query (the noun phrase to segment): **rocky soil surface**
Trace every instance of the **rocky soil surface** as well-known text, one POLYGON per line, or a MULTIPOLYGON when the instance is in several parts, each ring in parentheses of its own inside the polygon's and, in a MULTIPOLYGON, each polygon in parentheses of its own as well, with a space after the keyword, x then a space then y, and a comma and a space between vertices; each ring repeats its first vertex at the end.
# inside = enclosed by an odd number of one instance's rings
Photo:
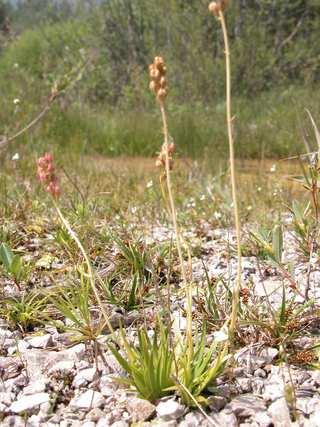
MULTIPOLYGON (((304 366, 279 364, 277 360, 279 349, 271 343, 257 343, 248 341, 234 356, 236 367, 229 370, 217 381, 214 394, 208 397, 209 407, 205 414, 198 410, 191 410, 182 405, 176 397, 164 398, 153 404, 139 398, 114 381, 114 376, 125 375, 109 351, 105 350, 105 363, 95 361, 90 347, 82 343, 72 344, 71 333, 61 333, 53 326, 44 327, 28 335, 22 335, 19 330, 13 330, 1 319, 0 327, 0 425, 4 427, 11 426, 45 427, 68 426, 101 427, 151 426, 186 427, 200 426, 255 427, 320 426, 320 370, 304 366), (289 396, 294 385, 295 399, 289 396), (295 408, 289 405, 295 400, 295 408)), ((201 258, 193 258, 193 274, 196 282, 204 284, 204 262, 211 280, 224 278, 231 284, 236 272, 236 262, 230 250, 233 240, 232 234, 226 230, 205 231, 205 238, 201 237, 201 258)), ((256 302, 265 300, 267 291, 272 306, 277 307, 281 303, 283 277, 274 269, 264 264, 258 265, 256 257, 244 257, 243 262, 243 279, 256 302)), ((294 277, 299 286, 300 295, 296 296, 296 301, 302 303, 306 285, 310 288, 309 297, 319 302, 320 290, 319 284, 320 272, 318 258, 309 262, 301 261, 295 252, 296 243, 291 234, 285 237, 285 260, 294 263, 294 277)), ((296 339, 296 345, 302 352, 317 342, 316 336, 320 333, 319 324, 313 320, 311 335, 310 329, 296 339)), ((128 335, 135 336, 134 327, 130 326, 139 313, 123 314, 119 310, 113 314, 124 318, 128 335)), ((158 228, 151 231, 148 240, 164 241, 170 234, 167 229, 158 228)), ((190 240, 200 238, 191 234, 184 236, 190 240)), ((296 292, 288 287, 288 299, 296 292)), ((106 335, 102 335, 100 340, 102 347, 106 340, 106 335)), ((6 283, 6 290, 10 293, 10 286, 6 283)))

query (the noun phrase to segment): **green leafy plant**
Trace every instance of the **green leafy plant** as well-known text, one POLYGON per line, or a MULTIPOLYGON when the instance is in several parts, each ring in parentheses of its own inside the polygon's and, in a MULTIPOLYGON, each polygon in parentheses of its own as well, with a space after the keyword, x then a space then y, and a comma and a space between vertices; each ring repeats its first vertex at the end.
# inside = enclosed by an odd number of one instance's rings
POLYGON ((90 282, 87 278, 83 269, 79 268, 79 284, 73 284, 70 286, 64 286, 56 289, 56 292, 50 295, 50 300, 53 305, 63 316, 65 318, 69 320, 69 324, 65 326, 65 329, 74 333, 74 341, 95 341, 106 325, 102 314, 98 314, 95 319, 92 311, 90 308, 91 296, 92 298, 91 291, 90 282))
POLYGON ((312 211, 310 207, 310 202, 299 202, 294 200, 290 209, 292 216, 292 223, 294 232, 294 236, 298 243, 301 253, 306 257, 310 257, 310 249, 313 241, 314 229, 315 224, 312 215, 312 211))
POLYGON ((122 328, 120 329, 120 333, 122 344, 121 349, 124 355, 113 345, 109 343, 109 347, 119 363, 128 374, 128 378, 117 378, 118 381, 136 390, 142 398, 152 401, 171 393, 170 389, 174 384, 172 377, 174 357, 170 344, 169 329, 158 319, 157 326, 154 330, 152 339, 149 338, 148 331, 144 327, 138 330, 138 345, 132 344, 128 341, 122 328))
POLYGON ((204 395, 204 391, 210 386, 212 386, 214 381, 223 371, 228 360, 227 345, 220 347, 218 343, 214 341, 209 348, 206 344, 206 329, 204 326, 201 335, 194 338, 193 351, 191 357, 188 348, 188 344, 182 341, 178 344, 179 348, 176 355, 177 359, 177 374, 175 378, 176 385, 173 387, 180 395, 183 401, 187 406, 191 407, 199 405, 206 405, 207 401, 204 395))
POLYGON ((117 275, 113 279, 109 279, 105 281, 101 280, 100 282, 100 286, 103 291, 108 302, 117 306, 121 306, 127 311, 133 310, 139 307, 145 293, 145 289, 143 280, 138 274, 134 274, 132 277, 120 282, 116 284, 117 290, 114 289, 115 285, 113 284, 114 280, 117 281, 117 275))
POLYGON ((282 295, 281 304, 278 309, 273 309, 270 303, 268 304, 269 308, 268 312, 254 312, 254 310, 248 310, 246 313, 246 318, 241 321, 241 325, 250 325, 256 330, 252 335, 257 337, 257 340, 267 345, 281 348, 282 347, 288 348, 289 345, 292 340, 305 332, 305 328, 315 320, 317 316, 310 308, 312 308, 315 302, 311 300, 301 304, 295 303, 295 296, 288 300, 284 284, 282 289, 282 295))
POLYGON ((278 265, 282 263, 283 245, 283 231, 281 225, 276 225, 273 230, 269 230, 262 228, 256 231, 251 231, 250 234, 252 242, 257 246, 258 251, 258 255, 273 262, 278 265))
POLYGON ((26 278, 28 274, 28 270, 21 256, 17 254, 14 254, 10 247, 7 244, 3 243, 0 246, 0 261, 3 265, 8 275, 12 276, 18 286, 20 281, 26 278))
POLYGON ((6 319, 11 325, 19 327, 23 332, 31 331, 36 326, 43 324, 46 319, 47 296, 42 296, 37 292, 32 292, 30 293, 23 293, 21 297, 9 298, 3 300, 0 310, 0 316, 6 319))

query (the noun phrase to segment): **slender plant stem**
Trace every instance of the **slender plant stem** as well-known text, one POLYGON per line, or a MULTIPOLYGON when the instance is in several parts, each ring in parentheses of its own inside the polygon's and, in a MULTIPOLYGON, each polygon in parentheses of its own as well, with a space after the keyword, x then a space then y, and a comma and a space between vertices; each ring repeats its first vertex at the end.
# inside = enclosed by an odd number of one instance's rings
POLYGON ((241 284, 241 228, 240 221, 237 198, 236 176, 235 169, 235 162, 234 145, 232 125, 231 104, 231 76, 230 53, 227 28, 225 18, 223 12, 220 11, 219 16, 222 28, 225 48, 226 68, 226 105, 227 121, 229 146, 231 177, 232 195, 237 244, 237 277, 235 286, 233 290, 233 296, 231 320, 229 329, 230 339, 233 341, 237 319, 241 284))
POLYGON ((114 331, 107 314, 103 306, 99 293, 95 284, 95 276, 94 272, 92 268, 91 262, 80 240, 65 217, 63 215, 59 207, 54 199, 53 199, 56 210, 61 221, 67 230, 72 239, 74 240, 81 252, 84 258, 87 265, 88 273, 91 286, 92 290, 99 305, 105 320, 107 326, 111 334, 114 335, 114 331))
POLYGON ((183 283, 185 289, 187 302, 187 339, 189 354, 191 358, 193 353, 192 330, 192 290, 190 280, 188 284, 186 270, 184 264, 183 256, 182 251, 181 236, 180 231, 177 220, 177 215, 173 196, 172 187, 170 167, 169 150, 168 152, 169 144, 169 135, 167 123, 165 107, 162 101, 160 107, 162 117, 163 125, 165 149, 165 162, 166 178, 169 202, 174 230, 175 231, 177 247, 183 283))

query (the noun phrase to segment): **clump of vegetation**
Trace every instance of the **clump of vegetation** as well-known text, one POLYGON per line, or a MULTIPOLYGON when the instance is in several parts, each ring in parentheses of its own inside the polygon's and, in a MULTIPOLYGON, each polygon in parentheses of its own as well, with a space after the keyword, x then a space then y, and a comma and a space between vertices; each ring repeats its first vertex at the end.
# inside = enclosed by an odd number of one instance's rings
MULTIPOLYGON (((214 70, 207 64, 208 49, 203 54, 199 48, 199 63, 206 74, 189 84, 188 56, 179 74, 171 50, 167 64, 161 55, 155 57, 149 69, 151 95, 144 93, 145 61, 149 53, 151 6, 143 1, 134 9, 130 3, 127 11, 130 21, 123 15, 123 3, 120 0, 117 22, 130 24, 130 50, 134 58, 126 58, 128 41, 119 28, 121 46, 126 46, 119 63, 126 66, 116 85, 104 96, 99 71, 103 64, 109 83, 119 73, 117 49, 110 50, 111 33, 105 36, 109 55, 108 67, 99 55, 81 51, 77 43, 73 49, 78 50, 59 78, 50 74, 61 52, 61 41, 56 33, 66 26, 71 29, 77 27, 77 19, 81 19, 83 34, 94 36, 82 18, 75 18, 71 10, 66 10, 67 23, 64 21, 43 30, 58 37, 55 41, 59 53, 50 63, 28 60, 24 45, 39 46, 39 58, 46 58, 39 33, 28 30, 0 54, 0 79, 10 73, 13 46, 25 69, 19 74, 22 88, 24 78, 30 74, 48 82, 44 107, 34 119, 26 120, 32 109, 21 107, 21 99, 15 98, 16 131, 5 128, 0 146, 8 154, 0 171, 0 214, 5 219, 0 229, 0 278, 4 280, 0 290, 0 316, 8 322, 10 328, 19 328, 24 335, 53 324, 59 332, 67 332, 71 342, 83 342, 92 350, 98 374, 100 360, 107 365, 105 354, 110 351, 127 374, 115 379, 154 403, 167 395, 175 395, 189 408, 198 407, 207 416, 208 395, 216 392, 216 382, 221 375, 231 375, 237 359, 233 357, 242 346, 273 347, 277 363, 286 365, 290 371, 290 364, 318 367, 314 329, 319 329, 319 303, 311 286, 319 255, 319 215, 320 134, 313 116, 308 114, 318 148, 296 159, 283 183, 276 165, 265 160, 266 152, 256 140, 260 129, 256 123, 239 123, 232 110, 242 111, 242 101, 231 103, 231 54, 235 58, 236 77, 242 51, 236 31, 228 33, 225 12, 235 24, 235 6, 226 0, 218 0, 209 4, 209 11, 221 26, 225 55, 218 48, 215 56, 216 78, 206 72, 214 70), (58 134, 63 142, 68 133, 76 147, 72 155, 52 149, 37 159, 37 186, 27 153, 35 147, 40 150, 37 141, 12 156, 10 151, 20 138, 45 136, 42 152, 58 134), (215 174, 208 173, 206 161, 198 164, 182 156, 203 150, 205 154, 213 134, 215 139, 225 137, 227 125, 228 144, 220 151, 229 152, 229 162, 215 162, 215 174), (155 152, 154 141, 159 141, 158 123, 162 126, 163 142, 154 164, 153 159, 109 159, 84 154, 97 149, 104 153, 142 154, 155 152), (225 86, 225 99, 205 113, 196 102, 203 84, 207 92, 213 79, 213 93, 219 95, 225 86), (245 168, 237 158, 244 141, 255 141, 245 155, 260 155, 257 180, 253 183, 252 163, 248 162, 245 168), (141 5, 146 5, 145 32, 138 28, 136 16, 141 5), (110 113, 102 98, 120 107, 120 113, 110 113), (300 349, 300 338, 310 338, 314 344, 300 349), (190 151, 185 150, 179 139, 191 138, 190 151), (183 102, 189 98, 195 109, 185 109, 183 102), (89 114, 78 124, 78 117, 84 111, 89 114), (307 279, 301 285, 301 265, 307 279), (140 120, 131 120, 140 108, 140 120), (214 259, 213 271, 205 264, 214 259), (186 83, 185 90, 180 96, 181 82, 186 83), (216 112, 215 120, 208 120, 212 111, 216 112), (93 104, 103 105, 99 114, 93 104), (225 67, 225 85, 220 77, 225 67), (84 107, 81 101, 87 97, 89 101, 84 107), (199 141, 208 140, 203 148, 199 141), (133 114, 126 116, 126 107, 133 114), (82 86, 73 85, 81 79, 82 86), (257 279, 254 283, 250 269, 257 279), (158 112, 151 102, 155 100, 158 112), (302 175, 295 173, 301 167, 302 175)), ((183 15, 193 17, 194 1, 182 5, 173 0, 166 3, 168 9, 182 12, 183 15)), ((278 109, 261 134, 262 144, 269 144, 264 135, 283 121, 278 109)), ((112 1, 98 9, 105 11, 107 24, 116 12, 112 1)), ((166 45, 159 20, 159 33, 153 49, 166 45)), ((288 398, 295 414, 295 392, 292 379, 288 398)), ((272 64, 280 77, 283 58, 281 44, 277 64, 272 64)), ((247 88, 235 88, 239 95, 254 93, 252 81, 247 88)), ((255 76, 255 85, 264 87, 268 80, 265 76, 255 76)), ((256 107, 244 114, 248 120, 256 107)), ((205 30, 220 34, 203 23, 205 30)), ((296 70, 296 79, 298 82, 302 70, 296 70)), ((212 101, 212 95, 206 94, 206 102, 212 101)), ((238 13, 247 14, 245 5, 238 13)), ((197 48, 204 42, 195 40, 197 48)), ((2 114, 10 116, 10 108, 2 114)))

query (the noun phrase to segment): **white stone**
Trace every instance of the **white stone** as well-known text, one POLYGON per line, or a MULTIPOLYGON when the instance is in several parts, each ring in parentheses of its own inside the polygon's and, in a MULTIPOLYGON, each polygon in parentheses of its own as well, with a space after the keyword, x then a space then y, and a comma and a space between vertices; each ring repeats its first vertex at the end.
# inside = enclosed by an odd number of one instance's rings
POLYGON ((27 341, 31 347, 36 348, 45 349, 53 345, 53 342, 52 337, 50 334, 46 334, 46 335, 35 336, 31 338, 28 338, 27 341))
POLYGON ((287 427, 291 425, 291 422, 289 410, 285 398, 282 398, 277 400, 270 405, 268 409, 268 413, 269 413, 272 419, 274 426, 275 427, 287 427))
POLYGON ((129 427, 129 424, 125 421, 117 421, 112 424, 111 423, 111 427, 129 427))
POLYGON ((31 395, 45 392, 48 381, 43 378, 35 381, 31 383, 26 387, 24 388, 23 393, 25 395, 31 395))
POLYGON ((9 392, 0 392, 0 403, 6 405, 4 406, 8 406, 10 405, 12 401, 12 397, 15 395, 9 392))
POLYGON ((78 388, 87 384, 88 383, 93 381, 96 373, 96 369, 94 368, 88 368, 80 371, 77 374, 74 378, 73 382, 73 386, 76 388, 78 388))
POLYGON ((102 394, 98 392, 91 390, 89 390, 72 399, 70 403, 70 408, 73 409, 89 409, 93 408, 98 407, 104 404, 105 400, 102 394))
POLYGON ((162 418, 165 421, 175 420, 179 418, 184 414, 185 408, 185 407, 181 405, 176 401, 173 399, 169 399, 167 400, 162 401, 157 405, 156 409, 158 416, 162 418))
POLYGON ((18 413, 26 411, 34 408, 44 403, 49 402, 50 398, 49 394, 45 393, 37 393, 37 394, 25 396, 22 397, 16 401, 11 404, 10 409, 13 413, 18 413))

